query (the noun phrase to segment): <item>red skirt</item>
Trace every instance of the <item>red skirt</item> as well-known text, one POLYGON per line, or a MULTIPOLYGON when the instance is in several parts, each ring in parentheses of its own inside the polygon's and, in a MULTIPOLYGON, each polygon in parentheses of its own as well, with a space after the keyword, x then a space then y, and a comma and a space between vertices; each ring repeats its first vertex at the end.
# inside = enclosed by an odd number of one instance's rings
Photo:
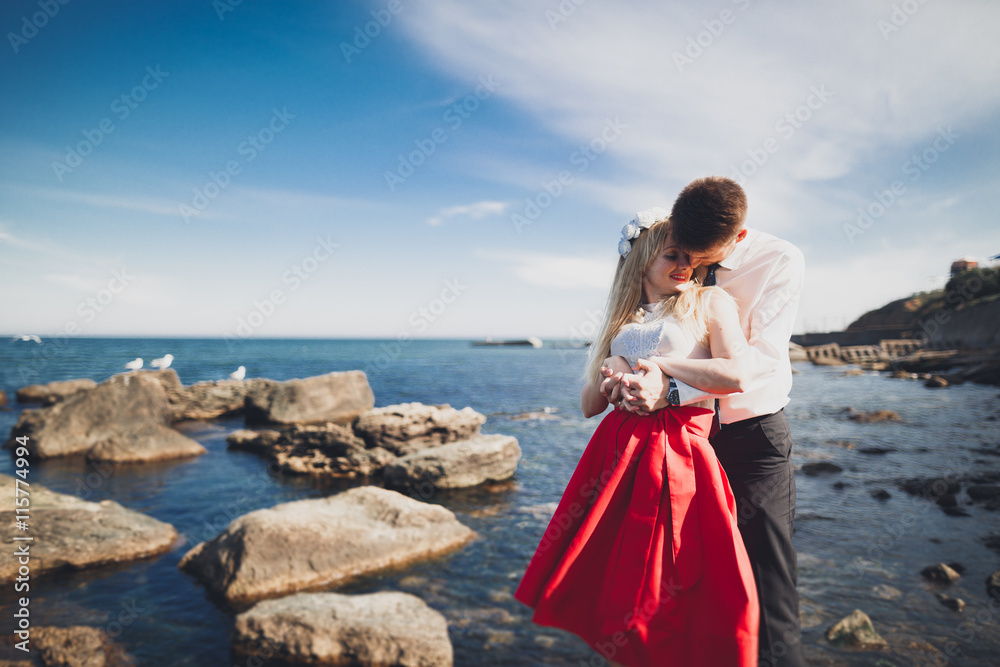
POLYGON ((586 448, 514 596, 534 609, 533 622, 576 633, 605 658, 632 667, 659 665, 752 666, 757 664, 759 609, 753 573, 737 526, 734 496, 708 438, 714 412, 701 407, 666 408, 645 417, 616 409, 604 418, 586 448))

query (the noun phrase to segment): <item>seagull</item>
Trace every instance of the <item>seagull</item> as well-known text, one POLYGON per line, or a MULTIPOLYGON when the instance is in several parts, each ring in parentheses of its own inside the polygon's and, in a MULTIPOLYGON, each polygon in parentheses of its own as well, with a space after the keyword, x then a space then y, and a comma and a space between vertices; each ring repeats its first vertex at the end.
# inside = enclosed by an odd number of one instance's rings
POLYGON ((153 360, 150 365, 159 369, 162 370, 169 368, 174 358, 172 354, 165 354, 164 357, 153 360))
POLYGON ((137 358, 132 361, 125 364, 125 368, 132 371, 136 371, 142 368, 144 363, 142 358, 137 358))
POLYGON ((13 337, 12 341, 20 341, 27 342, 32 341, 38 344, 43 344, 39 336, 31 334, 26 335, 18 335, 13 337))
POLYGON ((246 370, 245 366, 240 365, 234 372, 229 375, 230 378, 236 380, 242 380, 245 378, 246 370))

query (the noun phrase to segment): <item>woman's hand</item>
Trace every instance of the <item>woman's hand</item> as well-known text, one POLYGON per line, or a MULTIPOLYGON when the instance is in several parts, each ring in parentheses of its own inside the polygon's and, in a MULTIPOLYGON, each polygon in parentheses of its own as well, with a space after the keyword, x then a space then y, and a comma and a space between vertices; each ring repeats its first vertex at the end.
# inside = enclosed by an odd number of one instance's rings
POLYGON ((620 356, 612 356, 605 359, 601 369, 601 373, 605 378, 600 387, 600 391, 611 404, 615 404, 621 399, 621 383, 622 377, 632 371, 626 359, 620 356))

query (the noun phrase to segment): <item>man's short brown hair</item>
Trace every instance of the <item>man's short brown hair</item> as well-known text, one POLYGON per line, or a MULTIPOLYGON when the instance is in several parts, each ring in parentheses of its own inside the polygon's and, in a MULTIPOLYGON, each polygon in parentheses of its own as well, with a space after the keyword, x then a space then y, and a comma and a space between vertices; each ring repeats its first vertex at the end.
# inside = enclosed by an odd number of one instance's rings
POLYGON ((709 176, 692 181, 681 192, 673 205, 671 216, 676 243, 683 249, 690 252, 705 252, 730 241, 743 227, 747 211, 747 199, 742 187, 732 179, 715 176, 709 176))

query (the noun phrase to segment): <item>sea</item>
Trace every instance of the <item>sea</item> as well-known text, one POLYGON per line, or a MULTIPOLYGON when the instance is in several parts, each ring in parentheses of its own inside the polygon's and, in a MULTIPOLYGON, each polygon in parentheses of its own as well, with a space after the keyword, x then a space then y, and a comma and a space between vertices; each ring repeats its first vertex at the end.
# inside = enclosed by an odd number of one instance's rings
MULTIPOLYGON (((976 480, 996 482, 1000 473, 1000 406, 997 387, 968 384, 939 389, 873 372, 848 376, 839 368, 798 363, 787 413, 795 442, 797 504, 794 543, 797 550, 803 646, 810 665, 1000 665, 1000 605, 987 597, 985 580, 1000 567, 1000 511, 970 499, 963 490, 976 480), (889 648, 867 652, 832 646, 824 637, 828 628, 858 608, 868 614, 889 648), (963 489, 950 509, 902 489, 904 480, 935 478, 960 481, 963 489), (961 566, 962 578, 949 585, 922 578, 921 569, 941 562, 961 566), (901 421, 858 423, 845 417, 845 409, 896 411, 901 421), (812 475, 802 465, 831 462, 842 470, 812 475), (965 609, 956 612, 939 601, 939 594, 964 600, 965 609)), ((378 407, 412 401, 472 408, 488 417, 482 431, 516 436, 524 455, 513 481, 481 488, 437 494, 426 500, 446 507, 479 534, 478 539, 452 554, 357 580, 336 590, 353 594, 390 590, 415 594, 447 618, 456 665, 603 665, 605 660, 572 634, 532 624, 529 610, 511 597, 573 470, 601 417, 584 419, 579 410, 580 378, 586 352, 566 341, 544 341, 543 347, 478 347, 468 340, 383 340, 72 338, 42 342, 0 342, 0 386, 11 399, 0 415, 0 432, 9 433, 23 407, 13 403, 16 390, 26 384, 85 377, 100 382, 121 371, 128 360, 174 354, 173 367, 184 384, 224 379, 240 364, 248 376, 282 380, 355 369, 365 370, 378 407)), ((261 660, 231 655, 231 635, 236 611, 208 597, 202 585, 176 567, 181 557, 197 543, 215 536, 237 515, 289 501, 328 496, 362 483, 269 474, 265 460, 251 453, 227 450, 225 436, 243 426, 240 419, 188 423, 179 427, 208 450, 199 458, 99 469, 77 457, 31 462, 29 483, 92 501, 110 500, 173 525, 182 537, 170 551, 154 558, 31 579, 31 627, 85 625, 104 629, 140 666, 260 666, 261 660)), ((5 586, 0 601, 5 635, 13 633, 13 591, 5 586)), ((13 474, 13 457, 0 455, 0 473, 13 474)), ((5 543, 14 529, 4 527, 5 543)))

